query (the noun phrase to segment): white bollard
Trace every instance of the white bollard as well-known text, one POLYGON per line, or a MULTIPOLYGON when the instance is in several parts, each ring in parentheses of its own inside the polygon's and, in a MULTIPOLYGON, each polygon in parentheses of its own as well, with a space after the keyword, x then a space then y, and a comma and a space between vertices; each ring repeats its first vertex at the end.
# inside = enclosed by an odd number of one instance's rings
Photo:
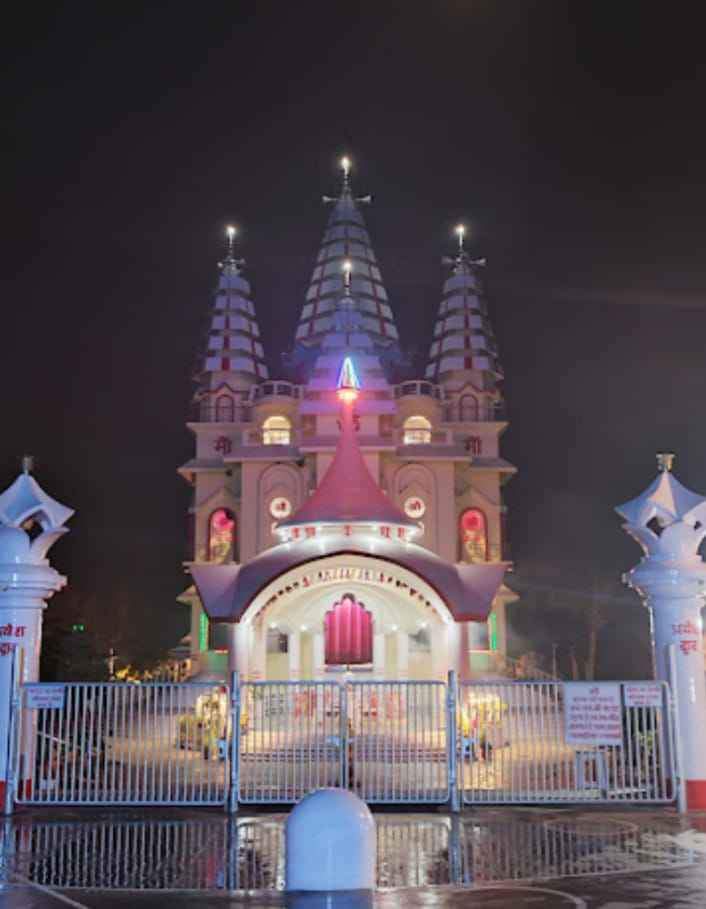
MULTIPOLYGON (((376 832, 374 819, 367 805, 353 793, 342 789, 326 788, 311 793, 295 806, 286 822, 286 891, 306 892, 373 891, 376 877, 376 832)), ((350 895, 349 904, 368 900, 367 895, 350 895)), ((331 905, 345 905, 338 900, 331 905)), ((305 900, 300 905, 312 903, 305 900)))

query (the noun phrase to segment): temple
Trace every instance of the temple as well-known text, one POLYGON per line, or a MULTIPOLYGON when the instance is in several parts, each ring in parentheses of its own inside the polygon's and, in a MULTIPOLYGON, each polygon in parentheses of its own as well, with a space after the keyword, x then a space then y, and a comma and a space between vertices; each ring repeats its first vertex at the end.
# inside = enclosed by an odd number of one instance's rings
POLYGON ((194 491, 190 512, 194 553, 187 566, 194 582, 179 599, 191 605, 190 658, 193 675, 214 678, 236 668, 246 679, 323 679, 347 672, 380 679, 442 679, 454 668, 463 679, 502 676, 506 657, 506 605, 515 597, 502 581, 508 564, 504 543, 502 487, 516 469, 500 456, 499 441, 506 425, 500 388, 502 373, 480 278, 483 261, 469 257, 460 227, 456 254, 442 261, 450 271, 445 281, 423 378, 412 377, 401 350, 394 315, 360 207, 370 199, 354 196, 348 159, 342 159, 343 179, 339 195, 323 199, 332 207, 282 378, 269 377, 244 261, 236 257, 232 227, 211 313, 207 347, 200 361, 190 427, 196 439, 195 457, 179 469, 194 491))

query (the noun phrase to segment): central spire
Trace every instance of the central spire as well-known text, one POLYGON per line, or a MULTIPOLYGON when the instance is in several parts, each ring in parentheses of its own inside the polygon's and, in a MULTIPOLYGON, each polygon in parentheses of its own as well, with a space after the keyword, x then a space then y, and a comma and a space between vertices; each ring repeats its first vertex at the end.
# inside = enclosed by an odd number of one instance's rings
POLYGON ((296 333, 296 343, 307 347, 319 347, 329 332, 335 330, 334 316, 343 295, 354 297, 361 316, 361 330, 369 334, 375 343, 387 347, 398 342, 398 334, 388 302, 388 298, 359 206, 371 202, 371 196, 357 197, 353 194, 350 177, 353 162, 347 155, 340 160, 342 175, 341 191, 337 197, 323 196, 324 203, 333 206, 322 241, 296 333))

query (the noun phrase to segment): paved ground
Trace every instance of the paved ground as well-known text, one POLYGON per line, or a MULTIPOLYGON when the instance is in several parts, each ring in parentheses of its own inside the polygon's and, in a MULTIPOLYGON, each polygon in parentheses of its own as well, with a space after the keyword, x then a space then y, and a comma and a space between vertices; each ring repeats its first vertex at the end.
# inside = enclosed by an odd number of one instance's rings
POLYGON ((97 909, 189 909, 212 907, 231 909, 289 907, 293 909, 437 909, 570 909, 704 909, 706 905, 706 815, 680 819, 673 811, 542 810, 480 809, 455 820, 441 813, 378 812, 378 879, 382 888, 371 898, 358 894, 340 895, 333 899, 300 898, 273 890, 283 885, 282 815, 252 814, 233 821, 216 812, 187 810, 125 812, 76 810, 23 812, 0 829, 4 859, 0 871, 0 909, 60 909, 61 905, 97 909))

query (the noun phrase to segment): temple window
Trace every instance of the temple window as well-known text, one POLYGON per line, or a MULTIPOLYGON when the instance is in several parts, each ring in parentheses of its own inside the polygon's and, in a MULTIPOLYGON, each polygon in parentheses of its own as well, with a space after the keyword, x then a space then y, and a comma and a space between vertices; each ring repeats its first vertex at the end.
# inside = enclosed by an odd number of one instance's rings
POLYGON ((427 444, 431 442, 431 423, 427 418, 418 415, 409 417, 404 423, 404 434, 403 438, 404 444, 427 444))
POLYGON ((214 511, 209 518, 208 529, 208 560, 219 563, 231 561, 235 558, 236 520, 234 515, 230 510, 221 508, 214 511))
POLYGON ((234 402, 232 396, 225 394, 221 394, 216 398, 215 407, 215 420, 218 422, 233 422, 234 418, 234 402))
POLYGON ((478 418, 478 402, 475 396, 469 394, 461 396, 459 407, 461 421, 476 421, 478 418))
POLYGON ((271 416, 266 419, 263 424, 263 443, 266 445, 289 445, 291 437, 291 423, 289 419, 283 416, 271 416))
POLYGON ((459 529, 462 554, 466 555, 471 561, 486 561, 488 552, 487 539, 487 521, 484 513, 479 508, 468 508, 460 515, 459 529))

